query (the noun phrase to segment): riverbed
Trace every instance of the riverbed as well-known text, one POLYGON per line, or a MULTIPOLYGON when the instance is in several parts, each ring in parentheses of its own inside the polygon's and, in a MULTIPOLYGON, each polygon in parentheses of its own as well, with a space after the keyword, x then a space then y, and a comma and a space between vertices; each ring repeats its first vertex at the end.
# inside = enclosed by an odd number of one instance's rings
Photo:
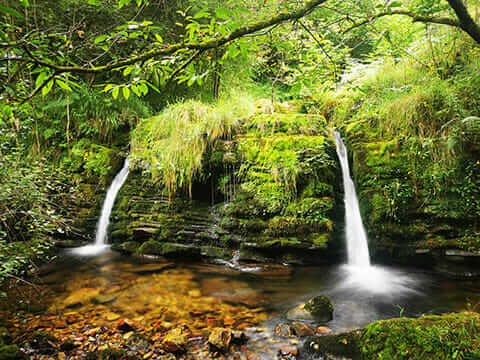
MULTIPOLYGON (((151 344, 138 354, 147 358, 160 358, 161 352, 155 353, 153 333, 158 333, 157 340, 162 340, 162 334, 180 326, 188 326, 190 349, 184 358, 208 358, 212 356, 206 349, 205 343, 209 333, 216 328, 227 328, 242 331, 250 340, 225 357, 234 359, 243 354, 254 354, 261 359, 273 359, 284 349, 301 349, 303 338, 280 338, 273 333, 277 324, 292 322, 286 315, 287 311, 319 294, 330 295, 334 305, 334 319, 326 323, 303 321, 313 329, 323 325, 336 333, 362 327, 375 320, 404 316, 419 316, 423 314, 440 314, 477 307, 480 302, 480 280, 461 281, 442 277, 420 269, 375 267, 371 272, 363 273, 358 269, 336 265, 309 267, 297 267, 286 265, 239 264, 234 261, 213 263, 172 261, 167 259, 126 257, 116 252, 108 251, 98 256, 76 256, 65 250, 52 266, 34 281, 37 288, 33 293, 28 285, 22 294, 31 293, 30 300, 13 316, 12 309, 5 309, 9 314, 14 337, 27 339, 29 334, 41 331, 52 334, 60 342, 69 339, 77 343, 69 358, 82 358, 86 353, 97 350, 111 341, 118 347, 124 346, 126 333, 138 332, 147 335, 151 344), (131 331, 118 331, 121 321, 133 324, 131 331), (35 295, 36 291, 41 293, 41 298, 35 295)), ((44 356, 27 347, 32 356, 44 356)))

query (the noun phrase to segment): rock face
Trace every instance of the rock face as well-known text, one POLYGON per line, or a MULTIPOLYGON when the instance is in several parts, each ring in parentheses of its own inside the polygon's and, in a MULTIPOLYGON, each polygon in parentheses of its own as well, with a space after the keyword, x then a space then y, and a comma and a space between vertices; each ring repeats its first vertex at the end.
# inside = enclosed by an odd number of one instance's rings
MULTIPOLYGON (((446 253, 451 250, 464 250, 474 253, 479 253, 480 179, 480 167, 476 165, 480 159, 478 140, 474 130, 480 128, 479 118, 468 118, 451 124, 449 129, 463 135, 457 140, 455 155, 451 155, 447 158, 446 137, 439 142, 438 133, 425 129, 423 134, 412 134, 408 136, 395 130, 388 133, 379 134, 369 123, 362 120, 351 121, 344 126, 344 134, 353 164, 352 170, 355 180, 364 222, 368 232, 371 253, 377 260, 389 262, 395 261, 433 267, 449 275, 458 276, 480 273, 480 262, 474 264, 465 258, 461 260, 470 271, 456 268, 455 261, 446 253)), ((420 117, 418 126, 434 126, 420 117)))
POLYGON ((191 257, 202 256, 228 259, 232 254, 226 248, 240 248, 239 261, 248 262, 314 263, 335 261, 344 245, 336 236, 335 227, 344 220, 341 205, 341 176, 338 169, 333 140, 328 136, 326 120, 320 116, 299 113, 301 106, 271 106, 274 112, 264 113, 264 106, 259 106, 258 111, 239 126, 230 140, 220 139, 209 145, 202 158, 203 169, 211 175, 192 184, 191 192, 194 201, 186 200, 186 196, 180 192, 169 198, 165 190, 139 171, 133 170, 119 193, 112 215, 111 238, 115 244, 114 248, 127 253, 173 257, 191 257), (227 200, 225 205, 211 206, 212 198, 215 202, 227 200))
POLYGON ((287 318, 294 320, 314 320, 320 322, 327 322, 333 319, 333 305, 329 297, 323 295, 319 295, 311 299, 307 302, 291 310, 287 314, 287 318))

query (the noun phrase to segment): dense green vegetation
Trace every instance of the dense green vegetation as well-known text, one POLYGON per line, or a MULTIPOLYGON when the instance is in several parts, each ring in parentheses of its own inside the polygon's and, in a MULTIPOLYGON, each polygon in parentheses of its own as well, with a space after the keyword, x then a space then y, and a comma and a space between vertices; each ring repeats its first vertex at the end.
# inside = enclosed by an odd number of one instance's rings
MULTIPOLYGON (((449 251, 456 251, 454 275, 479 274, 480 228, 480 4, 478 0, 339 1, 335 0, 162 1, 102 0, 0 0, 0 281, 2 297, 45 262, 53 260, 58 246, 80 245, 90 241, 105 191, 127 155, 132 160, 130 177, 119 194, 110 231, 114 249, 130 254, 190 258, 204 257, 230 259, 233 250, 238 251, 240 261, 302 264, 341 261, 344 251, 342 186, 332 133, 336 128, 346 140, 374 260, 412 262, 420 256, 422 266, 437 266, 449 251)), ((431 358, 472 359, 478 357, 478 316, 470 312, 446 316, 376 322, 347 339, 362 339, 352 354, 371 359, 431 358)), ((0 350, 0 359, 17 357, 17 350, 7 345, 0 350)))

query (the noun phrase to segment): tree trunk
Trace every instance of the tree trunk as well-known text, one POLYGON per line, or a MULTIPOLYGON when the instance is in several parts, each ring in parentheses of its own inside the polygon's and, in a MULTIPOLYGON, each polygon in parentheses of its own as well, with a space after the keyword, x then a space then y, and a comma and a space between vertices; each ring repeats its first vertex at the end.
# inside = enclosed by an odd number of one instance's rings
POLYGON ((470 15, 467 9, 461 0, 447 0, 449 4, 455 12, 460 22, 460 27, 466 32, 480 45, 480 26, 476 24, 470 15))

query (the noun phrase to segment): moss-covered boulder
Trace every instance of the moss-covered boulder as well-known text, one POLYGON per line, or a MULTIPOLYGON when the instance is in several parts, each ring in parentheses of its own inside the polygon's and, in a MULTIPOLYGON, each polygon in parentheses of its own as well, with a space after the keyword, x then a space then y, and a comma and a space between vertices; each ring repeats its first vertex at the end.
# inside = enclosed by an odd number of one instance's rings
POLYGON ((333 314, 334 308, 331 299, 327 296, 322 295, 318 295, 305 303, 298 306, 287 313, 287 317, 292 320, 314 320, 320 322, 327 322, 333 319, 333 314))
POLYGON ((480 314, 467 312, 435 316, 424 316, 417 319, 413 318, 401 318, 374 322, 363 329, 337 335, 317 336, 306 341, 304 347, 305 353, 317 356, 322 355, 345 356, 354 359, 369 360, 392 359, 438 359, 443 360, 459 358, 470 359, 480 358, 480 314))

